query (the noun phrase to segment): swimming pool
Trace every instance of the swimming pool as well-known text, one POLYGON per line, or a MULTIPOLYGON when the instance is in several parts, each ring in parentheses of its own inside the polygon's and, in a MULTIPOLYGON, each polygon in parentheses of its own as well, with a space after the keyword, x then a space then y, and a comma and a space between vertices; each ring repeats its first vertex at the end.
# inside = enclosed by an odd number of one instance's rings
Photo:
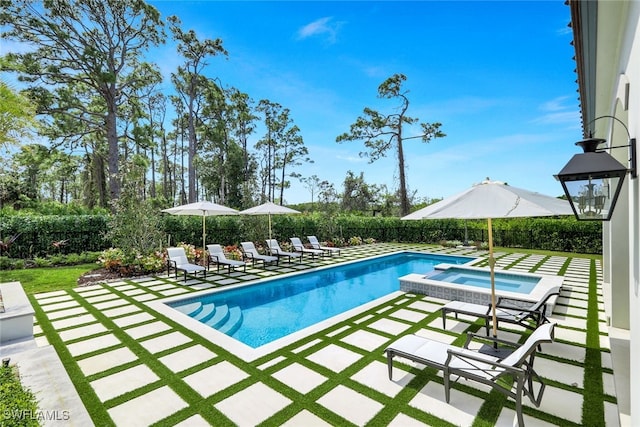
POLYGON ((404 252, 303 273, 226 290, 215 291, 198 297, 169 302, 169 306, 212 328, 216 329, 253 348, 259 347, 324 320, 399 290, 399 277, 414 272, 425 274, 433 270, 440 263, 461 264, 470 262, 474 258, 455 256, 404 252))

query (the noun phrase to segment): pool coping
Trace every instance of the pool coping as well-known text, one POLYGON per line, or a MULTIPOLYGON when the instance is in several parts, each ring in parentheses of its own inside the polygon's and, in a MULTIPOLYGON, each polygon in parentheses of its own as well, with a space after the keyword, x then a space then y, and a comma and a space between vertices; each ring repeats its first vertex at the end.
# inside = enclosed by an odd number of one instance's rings
MULTIPOLYGON (((340 266, 344 266, 363 261, 363 258, 339 263, 284 274, 268 278, 262 278, 242 283, 190 293, 186 295, 181 295, 148 302, 145 304, 150 308, 197 333, 205 339, 221 347, 246 361, 250 362, 279 350, 304 338, 335 325, 379 305, 411 292, 406 292, 401 289, 336 315, 266 344, 256 348, 247 345, 189 316, 170 306, 171 303, 202 297, 221 292, 258 285, 262 285, 272 281, 281 280, 285 278, 319 271, 340 266)), ((417 251, 397 251, 369 257, 364 260, 369 260, 406 253, 425 255, 425 253, 417 251)), ((459 258, 469 258, 469 262, 462 264, 454 264, 458 266, 476 262, 479 258, 461 255, 430 254, 428 255, 451 256, 459 258)))

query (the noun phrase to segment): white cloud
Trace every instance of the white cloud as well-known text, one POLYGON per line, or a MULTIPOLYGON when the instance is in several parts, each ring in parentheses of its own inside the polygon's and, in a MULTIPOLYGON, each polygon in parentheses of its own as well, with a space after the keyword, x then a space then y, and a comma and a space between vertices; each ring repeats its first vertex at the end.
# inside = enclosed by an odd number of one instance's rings
POLYGON ((573 99, 569 96, 561 96, 548 101, 541 104, 539 108, 544 114, 532 120, 533 123, 540 124, 552 124, 571 125, 580 124, 579 111, 576 105, 566 105, 573 99))
POLYGON ((337 155, 336 157, 337 159, 342 160, 353 163, 362 163, 367 162, 367 159, 364 157, 348 155, 349 156, 341 155, 337 155))
POLYGON ((543 111, 555 111, 566 110, 568 107, 564 104, 571 98, 568 96, 560 96, 562 97, 557 97, 553 99, 542 104, 540 108, 543 111))
POLYGON ((337 34, 343 23, 341 22, 335 22, 332 17, 322 17, 300 28, 297 33, 297 38, 301 40, 313 37, 325 37, 325 41, 329 43, 336 43, 337 34))

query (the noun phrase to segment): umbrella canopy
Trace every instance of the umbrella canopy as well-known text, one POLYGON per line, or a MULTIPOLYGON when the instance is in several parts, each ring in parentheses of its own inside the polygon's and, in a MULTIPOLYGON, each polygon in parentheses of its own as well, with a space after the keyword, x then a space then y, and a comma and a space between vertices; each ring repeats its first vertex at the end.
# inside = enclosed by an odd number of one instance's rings
POLYGON ((164 212, 174 215, 181 215, 202 216, 202 230, 203 250, 206 246, 206 230, 205 219, 207 216, 226 215, 236 215, 240 212, 234 209, 207 201, 201 201, 162 210, 164 212))
POLYGON ((573 212, 568 201, 509 186, 502 182, 492 181, 488 179, 462 192, 400 218, 404 220, 435 219, 482 219, 486 218, 488 222, 489 254, 489 260, 491 283, 491 293, 493 324, 493 335, 497 336, 496 311, 495 280, 494 272, 495 262, 493 254, 492 218, 504 218, 527 217, 572 215, 573 212))
POLYGON ((260 205, 241 211, 240 210, 240 214, 253 215, 268 215, 268 220, 269 238, 270 240, 272 235, 271 224, 271 215, 284 214, 298 214, 302 212, 280 205, 278 205, 272 202, 268 201, 260 205))
POLYGON ((450 218, 463 219, 506 218, 566 215, 572 215, 573 212, 568 201, 507 185, 503 182, 486 180, 462 192, 444 199, 436 203, 414 212, 402 218, 403 220, 424 219, 446 219, 450 218))

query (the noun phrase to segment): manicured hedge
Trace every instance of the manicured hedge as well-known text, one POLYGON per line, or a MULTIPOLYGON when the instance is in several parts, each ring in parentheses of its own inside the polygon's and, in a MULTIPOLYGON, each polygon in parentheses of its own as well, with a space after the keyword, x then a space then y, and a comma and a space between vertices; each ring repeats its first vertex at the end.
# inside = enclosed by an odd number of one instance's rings
MULTIPOLYGON (((297 215, 275 215, 271 217, 273 237, 286 242, 289 237, 296 236, 306 241, 306 235, 316 235, 320 240, 347 239, 352 237, 371 238, 383 242, 437 243, 447 240, 464 240, 466 227, 469 241, 487 242, 487 220, 439 220, 403 221, 398 218, 350 216, 339 216, 331 217, 318 213, 297 215)), ((17 258, 31 258, 49 255, 100 251, 110 247, 111 243, 103 236, 108 224, 108 215, 85 215, 81 216, 0 216, 0 239, 4 241, 15 234, 19 236, 6 253, 0 254, 17 258), (55 247, 56 242, 65 242, 55 247)), ((572 218, 520 218, 505 220, 493 220, 495 246, 515 247, 596 254, 602 252, 602 225, 598 222, 579 222, 572 218)), ((215 216, 206 218, 206 242, 232 245, 244 241, 264 242, 268 235, 268 216, 215 216)), ((166 246, 184 242, 202 246, 202 217, 165 215, 163 219, 163 227, 166 234, 166 246)))
POLYGON ((42 256, 58 254, 81 253, 87 251, 93 252, 102 250, 109 246, 103 235, 107 228, 108 216, 104 215, 73 215, 65 216, 52 215, 48 216, 0 216, 0 237, 4 242, 13 236, 19 235, 11 245, 7 253, 0 253, 0 255, 7 255, 18 258, 31 258, 42 256))

